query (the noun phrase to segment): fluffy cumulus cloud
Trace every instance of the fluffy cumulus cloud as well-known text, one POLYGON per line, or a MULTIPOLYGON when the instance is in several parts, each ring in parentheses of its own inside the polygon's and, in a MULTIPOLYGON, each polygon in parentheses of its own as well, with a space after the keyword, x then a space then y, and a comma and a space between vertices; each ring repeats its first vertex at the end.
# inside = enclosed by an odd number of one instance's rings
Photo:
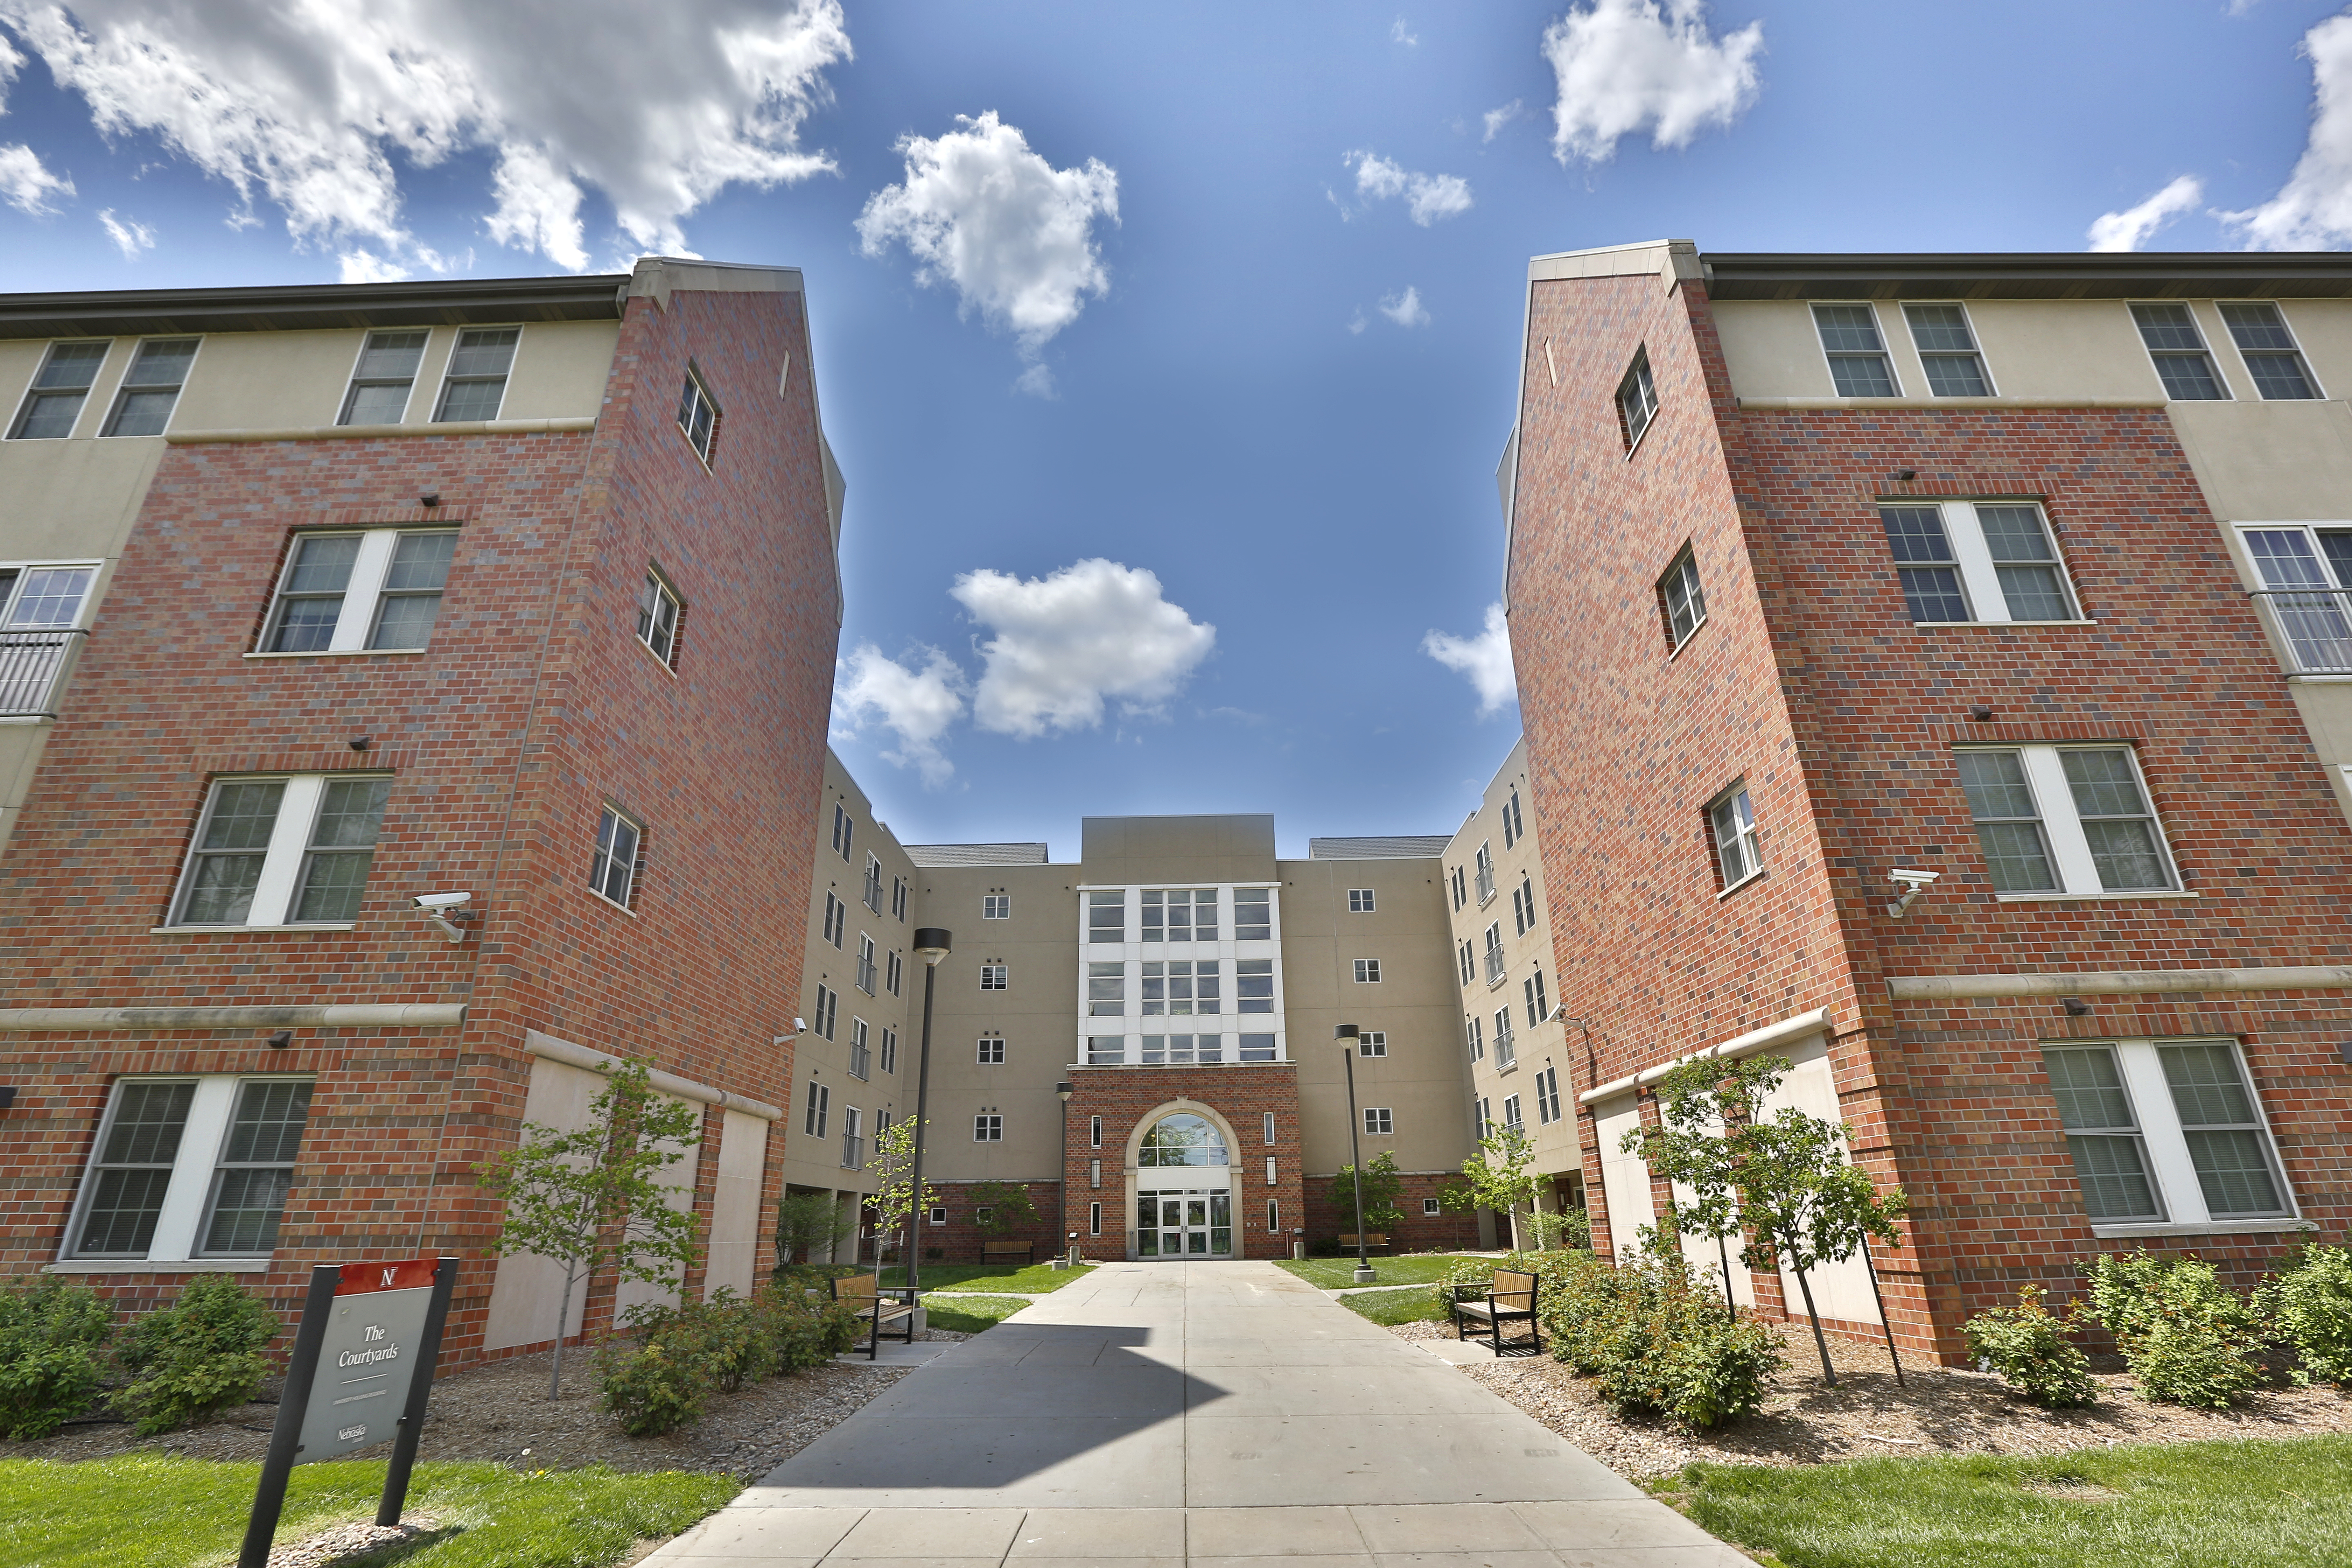
POLYGON ((152 226, 126 217, 119 217, 112 209, 102 209, 98 215, 98 219, 109 237, 127 260, 135 260, 141 252, 153 248, 157 237, 152 226))
POLYGON ((1452 174, 1431 174, 1407 170, 1402 164, 1369 151, 1356 150, 1343 155, 1343 164, 1355 172, 1357 197, 1367 205, 1403 195, 1412 220, 1423 228, 1470 209, 1474 201, 1467 181, 1452 174))
POLYGON ((1379 308, 1381 312, 1398 326, 1408 328, 1427 325, 1432 318, 1421 300, 1415 287, 1409 286, 1401 292, 1383 297, 1379 308))
POLYGON ((1482 118, 1484 128, 1483 142, 1491 143, 1506 126, 1521 116, 1524 111, 1524 100, 1515 99, 1508 103, 1485 112, 1482 118))
POLYGON ((2128 252, 2141 249, 2156 233, 2183 213, 2193 210, 2202 199, 2202 183, 2192 175, 2179 175, 2142 202, 2127 209, 2104 214, 2091 224, 2087 232, 2088 248, 2095 252, 2128 252))
POLYGON ((947 654, 936 648, 919 649, 923 660, 920 669, 888 658, 871 643, 860 643, 847 658, 837 661, 832 727, 836 738, 854 739, 867 726, 878 723, 897 735, 897 748, 881 753, 889 763, 917 768, 926 786, 940 787, 952 775, 953 768, 940 744, 949 729, 966 710, 967 679, 947 654))
POLYGON ((1596 163, 1612 156, 1620 139, 1647 128, 1657 149, 1685 148, 1708 126, 1728 127, 1755 100, 1759 89, 1758 60, 1763 47, 1761 22, 1717 37, 1706 27, 1704 0, 1595 0, 1572 9, 1545 30, 1541 47, 1558 79, 1553 151, 1563 165, 1574 158, 1596 163))
POLYGON ((962 311, 977 310, 992 328, 1012 331, 1024 358, 1034 359, 1046 342, 1078 318, 1089 296, 1105 295, 1110 283, 1094 235, 1097 221, 1118 222, 1117 172, 1097 159, 1057 171, 992 110, 973 118, 958 116, 958 129, 935 138, 908 135, 898 142, 907 178, 872 195, 856 224, 865 255, 879 258, 902 244, 916 262, 919 283, 952 288, 962 311))
POLYGON ((1117 700, 1129 713, 1148 712, 1175 694, 1214 646, 1215 627, 1192 621, 1183 609, 1166 601, 1155 574, 1099 558, 1081 561, 1036 580, 985 569, 959 576, 950 593, 991 636, 979 646, 985 665, 974 694, 974 720, 981 728, 1025 739, 1100 725, 1107 700, 1117 700))
POLYGON ((2299 51, 2312 61, 2315 99, 2306 146, 2284 186, 2267 201, 2251 209, 2220 215, 2242 234, 2250 247, 2261 249, 2321 249, 2340 247, 2352 241, 2352 12, 2324 21, 2305 34, 2299 51))
POLYGON ((1486 607, 1482 633, 1466 638, 1431 629, 1421 645, 1428 656, 1467 678, 1479 698, 1479 714, 1483 717, 1498 711, 1505 704, 1517 701, 1516 680, 1506 614, 1499 603, 1486 607))
POLYGON ((767 186, 832 170, 831 159, 800 145, 803 121, 828 98, 824 70, 852 53, 839 0, 679 0, 654 8, 621 0, 304 0, 292 5, 260 0, 78 0, 73 6, 0 0, 0 23, 86 101, 101 134, 149 136, 236 192, 243 222, 257 198, 276 204, 295 240, 342 252, 347 275, 404 257, 435 265, 406 230, 394 157, 428 168, 463 151, 488 150, 497 160, 486 230, 499 242, 537 251, 566 268, 586 268, 591 246, 578 207, 590 186, 609 198, 625 250, 684 251, 683 219, 730 183, 767 186))
POLYGON ((70 179, 52 173, 28 146, 22 144, 0 144, 0 199, 29 215, 41 216, 55 212, 55 198, 73 196, 75 189, 70 179))

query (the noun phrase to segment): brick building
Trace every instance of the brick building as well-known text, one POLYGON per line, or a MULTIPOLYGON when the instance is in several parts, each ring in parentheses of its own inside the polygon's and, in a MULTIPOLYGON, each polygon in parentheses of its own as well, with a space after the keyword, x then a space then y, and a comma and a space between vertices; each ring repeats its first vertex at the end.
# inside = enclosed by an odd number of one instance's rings
MULTIPOLYGON (((0 519, 0 620, 16 662, 0 679, 0 779, 10 817, 0 878, 1 1270, 65 1272, 151 1302, 197 1272, 232 1272, 284 1302, 315 1260, 454 1250, 467 1258, 449 1331, 456 1361, 544 1346, 553 1337, 553 1267, 484 1257, 499 1217, 473 1177, 530 1121, 574 1125, 614 1056, 651 1058, 661 1088, 700 1110, 703 1138, 678 1173, 709 1245, 686 1291, 749 1287, 764 1258, 784 1150, 769 1131, 788 1099, 804 936, 797 922, 748 917, 807 897, 840 599, 835 554, 843 486, 819 426, 802 280, 789 270, 649 259, 626 277, 0 298, 0 478, 16 501, 0 519)), ((611 1290, 573 1307, 572 1330, 609 1317, 611 1290)))
MULTIPOLYGON (((1782 1098, 1850 1123, 1854 1158, 1913 1201, 1906 1247, 1881 1261, 1889 1315, 1912 1349, 1956 1357, 1961 1320, 2030 1281, 2069 1293, 2080 1257, 2138 1245, 2196 1251, 2250 1274, 2312 1227, 2339 1234, 2352 1215, 2347 909, 2352 872, 2344 764, 2352 761, 2352 413, 2326 391, 2352 389, 2352 260, 2339 256, 1711 257, 1676 240, 1537 258, 1530 264, 1518 416, 1499 478, 1509 534, 1507 585, 1560 1005, 1573 1017, 1575 1112, 1601 1241, 1622 1247, 1667 1198, 1618 1139, 1654 1112, 1649 1088, 1678 1057, 1776 1049, 1797 1063, 1782 1098), (1911 899, 1895 870, 1935 874, 1911 899)), ((1814 1284, 1825 1321, 1875 1332, 1868 1280, 1852 1265, 1814 1284)), ((1735 1271, 1742 1293, 1778 1307, 1781 1281, 1735 1271)))

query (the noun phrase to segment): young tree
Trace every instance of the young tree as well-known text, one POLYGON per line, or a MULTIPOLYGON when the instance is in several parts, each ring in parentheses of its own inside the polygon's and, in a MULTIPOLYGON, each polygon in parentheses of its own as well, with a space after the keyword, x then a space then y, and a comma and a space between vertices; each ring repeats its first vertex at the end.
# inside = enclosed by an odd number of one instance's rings
POLYGON ((779 1202, 776 1236, 779 1267, 790 1265, 797 1255, 814 1260, 816 1252, 824 1251, 828 1258, 856 1231, 856 1209, 843 1207, 832 1194, 818 1193, 787 1193, 779 1202))
MULTIPOLYGON (((1396 1204, 1403 1184, 1392 1152, 1384 1152, 1364 1165, 1362 1183, 1362 1210, 1356 1219, 1359 1233, 1384 1232, 1401 1225, 1405 1216, 1396 1204)), ((1331 1202, 1344 1211, 1355 1204, 1355 1166, 1342 1165, 1332 1179, 1331 1202)))
POLYGON ((1439 1194, 1442 1205, 1457 1210, 1485 1208, 1503 1215, 1517 1231, 1517 1210, 1525 1204, 1532 1213, 1538 1180, 1531 1169, 1535 1150, 1519 1124, 1490 1124, 1487 1135, 1480 1142, 1478 1154, 1465 1161, 1461 1168, 1465 1184, 1444 1188, 1439 1194))
POLYGON ((1002 1236, 1020 1228, 1034 1227, 1041 1218, 1024 1185, 998 1182, 978 1183, 969 1194, 976 1211, 983 1208, 989 1210, 988 1219, 976 1221, 979 1229, 989 1236, 1002 1236))
POLYGON ((879 1261, 879 1238, 904 1228, 905 1258, 914 1260, 917 1231, 912 1222, 915 1208, 936 1205, 940 1197, 927 1180, 919 1195, 915 1192, 913 1174, 916 1128, 922 1123, 910 1117, 893 1123, 877 1133, 869 1168, 877 1177, 877 1189, 871 1200, 877 1215, 877 1268, 879 1261))
POLYGON ((699 1116, 687 1105, 651 1089, 647 1064, 631 1059, 614 1066, 583 1127, 568 1132, 526 1121, 524 1142, 478 1170, 478 1183, 506 1203, 506 1216, 493 1250, 499 1257, 528 1253, 554 1262, 563 1269, 549 1398, 557 1398, 571 1295, 609 1266, 624 1279, 664 1285, 692 1264, 698 1251, 691 1206, 671 1206, 678 1189, 657 1177, 698 1142, 699 1116))
POLYGON ((1677 1192, 1670 1216, 1678 1234, 1713 1240, 1717 1247, 1727 1313, 1737 1312, 1729 1277, 1728 1239, 1743 1235, 1737 1197, 1736 1143, 1727 1136, 1717 1092, 1725 1068, 1705 1060, 1682 1063, 1669 1073, 1657 1088, 1660 1123, 1630 1131, 1622 1146, 1631 1152, 1636 1146, 1652 1173, 1691 1192, 1687 1202, 1677 1192))

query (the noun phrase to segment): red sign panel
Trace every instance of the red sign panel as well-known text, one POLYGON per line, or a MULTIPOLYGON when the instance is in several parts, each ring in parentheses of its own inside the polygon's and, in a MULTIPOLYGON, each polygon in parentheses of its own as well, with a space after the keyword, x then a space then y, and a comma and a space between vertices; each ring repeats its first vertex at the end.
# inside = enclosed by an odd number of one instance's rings
POLYGON ((430 1256, 394 1261, 341 1265, 336 1293, 337 1298, 367 1293, 431 1288, 438 1258, 430 1256))

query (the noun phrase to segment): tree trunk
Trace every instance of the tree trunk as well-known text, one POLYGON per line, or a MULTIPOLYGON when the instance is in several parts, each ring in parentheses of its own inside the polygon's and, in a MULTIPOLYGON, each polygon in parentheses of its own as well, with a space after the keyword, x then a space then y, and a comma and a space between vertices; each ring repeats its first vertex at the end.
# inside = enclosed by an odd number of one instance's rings
POLYGON ((1905 1377, 1892 1332, 1891 1321, 1887 1316, 1874 1265, 1865 1235, 1861 1243, 1862 1256, 1870 1278, 1874 1300, 1881 1316, 1884 1333, 1898 1386, 1906 1386, 1905 1377))
POLYGON ((1792 1269, 1800 1285, 1824 1373, 1825 1383, 1830 1386, 1836 1386, 1837 1381, 1817 1311, 1814 1306, 1805 1271, 1797 1262, 1792 1251, 1790 1255, 1792 1269))
POLYGON ((1736 1306, 1728 1277, 1727 1240, 1724 1235, 1717 1236, 1721 1272, 1727 1317, 1736 1318, 1736 1306))
POLYGON ((559 1399, 562 1363, 568 1321, 569 1299, 573 1288, 575 1275, 567 1268, 559 1309, 559 1316, 551 1378, 550 1402, 559 1399))

